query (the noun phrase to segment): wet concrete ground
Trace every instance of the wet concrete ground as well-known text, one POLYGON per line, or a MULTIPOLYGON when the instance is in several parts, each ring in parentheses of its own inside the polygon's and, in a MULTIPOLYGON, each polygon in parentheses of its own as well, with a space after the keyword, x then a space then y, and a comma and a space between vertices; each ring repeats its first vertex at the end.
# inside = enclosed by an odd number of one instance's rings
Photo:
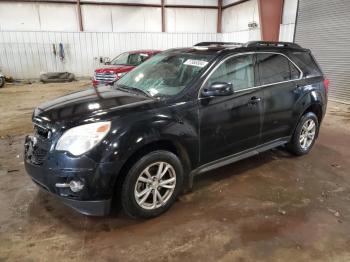
POLYGON ((87 217, 74 212, 35 186, 24 172, 22 151, 24 134, 31 131, 30 117, 33 107, 42 101, 84 86, 88 82, 77 82, 68 84, 9 86, 0 91, 0 261, 350 261, 350 106, 331 103, 318 140, 310 154, 302 157, 294 157, 280 148, 196 177, 193 191, 182 196, 166 214, 151 220, 131 220, 120 214, 102 218, 87 217))

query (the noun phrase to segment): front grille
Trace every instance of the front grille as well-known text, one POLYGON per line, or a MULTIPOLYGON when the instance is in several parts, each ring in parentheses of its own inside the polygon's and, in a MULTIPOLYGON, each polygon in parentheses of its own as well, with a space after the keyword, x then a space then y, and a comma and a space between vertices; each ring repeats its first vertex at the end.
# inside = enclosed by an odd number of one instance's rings
POLYGON ((52 141, 51 138, 52 132, 50 129, 43 126, 39 125, 35 122, 34 125, 35 134, 36 135, 27 137, 25 145, 25 156, 26 160, 36 165, 42 165, 46 158, 51 146, 52 141))
POLYGON ((36 124, 34 126, 35 134, 39 137, 43 138, 44 139, 50 139, 51 137, 51 131, 47 128, 40 126, 36 124))
POLYGON ((42 148, 41 148, 38 147, 33 150, 33 159, 32 159, 35 163, 36 164, 41 165, 44 161, 48 152, 48 151, 42 148))
POLYGON ((115 73, 111 73, 105 72, 107 73, 96 73, 95 75, 95 79, 102 82, 111 82, 117 79, 117 75, 115 73))
POLYGON ((45 160, 49 150, 48 151, 47 145, 44 144, 46 143, 42 143, 41 139, 39 139, 35 137, 29 137, 26 139, 25 148, 25 159, 31 163, 37 165, 42 165, 45 160))

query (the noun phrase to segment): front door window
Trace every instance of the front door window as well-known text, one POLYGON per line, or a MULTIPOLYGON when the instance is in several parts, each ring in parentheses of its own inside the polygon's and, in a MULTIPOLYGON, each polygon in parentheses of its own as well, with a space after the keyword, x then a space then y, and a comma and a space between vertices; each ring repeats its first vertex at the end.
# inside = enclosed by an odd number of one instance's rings
POLYGON ((238 91, 253 87, 255 83, 254 76, 254 55, 248 55, 236 56, 228 59, 219 66, 210 77, 207 84, 209 85, 215 82, 223 82, 230 83, 234 86, 234 91, 238 91))

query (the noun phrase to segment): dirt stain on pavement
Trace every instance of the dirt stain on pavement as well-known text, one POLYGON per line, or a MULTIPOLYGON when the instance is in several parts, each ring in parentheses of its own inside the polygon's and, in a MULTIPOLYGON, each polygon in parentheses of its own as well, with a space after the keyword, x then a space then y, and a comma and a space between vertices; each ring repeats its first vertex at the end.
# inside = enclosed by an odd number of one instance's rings
POLYGON ((7 87, 0 91, 0 211, 0 261, 208 261, 350 261, 350 149, 350 127, 348 107, 330 102, 328 114, 322 126, 319 138, 310 154, 302 157, 294 157, 282 149, 276 149, 196 177, 193 191, 181 196, 172 208, 162 216, 149 220, 132 220, 119 213, 100 218, 80 215, 37 187, 25 173, 23 162, 23 145, 24 135, 32 130, 30 118, 32 109, 42 101, 88 86, 88 82, 74 82, 76 83, 7 87), (24 101, 20 105, 10 101, 24 101))

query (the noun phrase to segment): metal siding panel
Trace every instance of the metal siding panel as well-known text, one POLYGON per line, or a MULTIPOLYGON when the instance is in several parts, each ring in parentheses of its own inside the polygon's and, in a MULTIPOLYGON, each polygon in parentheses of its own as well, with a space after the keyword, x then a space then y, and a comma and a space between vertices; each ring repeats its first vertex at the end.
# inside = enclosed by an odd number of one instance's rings
POLYGON ((10 32, 0 31, 0 67, 3 72, 8 75, 18 79, 33 78, 39 78, 40 74, 44 72, 67 71, 74 73, 78 77, 87 77, 92 75, 94 68, 100 67, 99 56, 113 58, 120 53, 131 50, 138 49, 157 49, 164 50, 169 48, 190 46, 198 42, 207 41, 230 41, 243 42, 260 39, 260 31, 257 29, 222 34, 212 33, 159 33, 153 32, 131 33, 125 32, 121 33, 111 32, 10 32), (58 43, 64 44, 65 58, 62 62, 58 56, 58 43), (53 53, 53 44, 56 44, 56 57, 53 53))
POLYGON ((5 74, 18 79, 33 78, 39 78, 40 74, 44 72, 67 71, 74 73, 79 77, 86 77, 92 75, 94 68, 100 67, 99 56, 113 58, 120 53, 131 50, 140 49, 158 49, 162 50, 175 47, 189 46, 201 41, 221 41, 223 35, 214 33, 156 33, 152 32, 130 33, 100 32, 7 32, 0 31, 0 68, 5 74), (64 44, 65 58, 62 62, 58 56, 58 43, 64 44), (57 56, 53 54, 53 44, 56 45, 57 56))
POLYGON ((326 76, 330 81, 329 98, 335 100, 350 103, 350 26, 350 0, 299 0, 299 5, 296 30, 296 42, 307 48, 311 49, 313 54, 316 58, 326 76))

